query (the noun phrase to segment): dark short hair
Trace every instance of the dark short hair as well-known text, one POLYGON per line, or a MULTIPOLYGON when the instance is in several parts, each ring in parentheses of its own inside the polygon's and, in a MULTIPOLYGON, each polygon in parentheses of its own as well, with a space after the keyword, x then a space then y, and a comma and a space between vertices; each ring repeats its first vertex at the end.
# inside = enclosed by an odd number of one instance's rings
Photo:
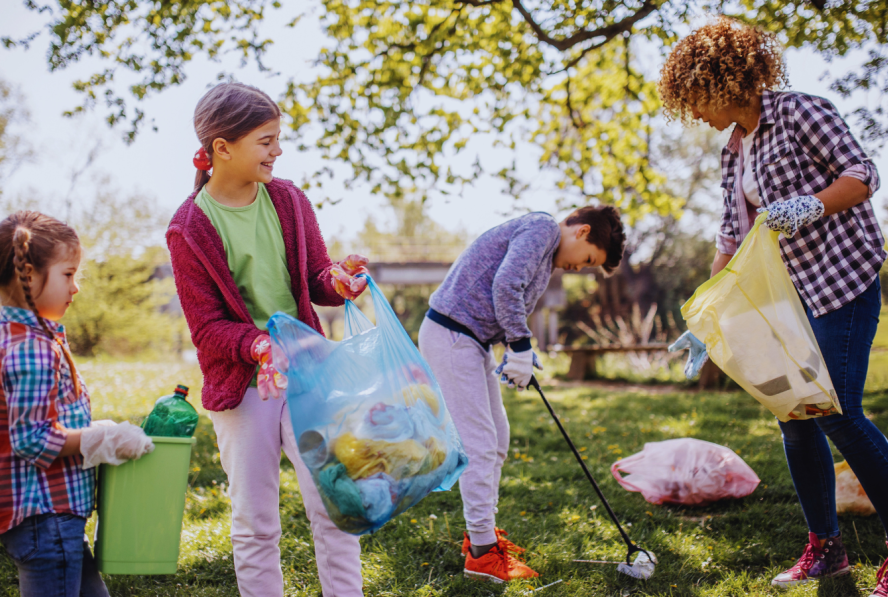
POLYGON ((626 237, 619 211, 614 206, 589 206, 578 209, 566 219, 566 225, 590 225, 590 230, 586 238, 586 242, 593 244, 605 251, 607 256, 605 262, 601 267, 608 275, 612 274, 620 264, 624 252, 626 237))

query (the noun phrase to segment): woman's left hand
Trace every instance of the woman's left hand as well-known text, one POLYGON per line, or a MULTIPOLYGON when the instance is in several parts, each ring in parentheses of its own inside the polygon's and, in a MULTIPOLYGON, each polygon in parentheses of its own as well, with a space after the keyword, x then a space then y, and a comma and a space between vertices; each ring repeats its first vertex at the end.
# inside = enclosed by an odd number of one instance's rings
POLYGON ((823 202, 813 195, 805 195, 795 197, 786 201, 772 203, 768 208, 763 207, 758 209, 759 213, 768 212, 768 217, 764 223, 770 229, 782 233, 788 238, 793 237, 800 227, 807 225, 823 217, 825 208, 823 202))
POLYGON ((667 349, 669 353, 687 349, 689 349, 689 355, 684 370, 687 379, 691 379, 697 376, 705 363, 709 359, 705 344, 697 338, 688 330, 684 333, 671 345, 667 349))
POLYGON ((370 260, 366 257, 358 254, 354 254, 341 261, 334 264, 330 271, 331 283, 335 291, 341 296, 347 300, 354 300, 363 292, 367 285, 367 280, 363 277, 357 278, 357 274, 368 273, 366 266, 370 260))

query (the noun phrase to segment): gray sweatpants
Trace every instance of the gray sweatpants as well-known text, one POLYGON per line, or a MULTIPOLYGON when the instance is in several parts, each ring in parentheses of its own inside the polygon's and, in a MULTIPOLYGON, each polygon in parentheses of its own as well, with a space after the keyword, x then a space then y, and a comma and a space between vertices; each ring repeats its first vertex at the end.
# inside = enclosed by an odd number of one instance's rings
POLYGON ((459 485, 467 527, 471 542, 476 545, 495 544, 495 514, 502 468, 509 449, 509 426, 498 381, 494 373, 497 366, 492 350, 486 351, 476 342, 467 336, 452 331, 428 319, 424 319, 419 332, 419 347, 422 355, 429 364, 440 386, 448 408, 469 459, 468 466, 460 478, 459 485))

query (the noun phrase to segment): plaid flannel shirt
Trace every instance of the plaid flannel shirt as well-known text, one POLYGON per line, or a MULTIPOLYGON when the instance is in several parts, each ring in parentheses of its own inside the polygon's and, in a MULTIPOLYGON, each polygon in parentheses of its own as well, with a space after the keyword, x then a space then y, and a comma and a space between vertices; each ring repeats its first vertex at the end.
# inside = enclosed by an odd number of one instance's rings
MULTIPOLYGON (((752 149, 752 165, 763 207, 801 195, 813 195, 822 191, 844 174, 860 179, 868 186, 870 198, 881 184, 876 168, 852 135, 846 123, 828 100, 800 93, 765 91, 762 97, 761 114, 752 149), (846 174, 852 169, 858 171, 865 168, 865 176, 846 174)), ((780 238, 783 259, 795 286, 816 318, 837 309, 851 301, 873 283, 886 257, 883 238, 871 201, 867 200, 847 210, 824 218, 802 228, 793 238, 780 238)), ((745 132, 738 124, 721 157, 724 210, 716 244, 720 252, 733 255, 743 239, 741 220, 741 207, 737 201, 746 201, 735 192, 735 178, 739 177, 740 141, 745 132)))
MULTIPOLYGON (((20 524, 27 517, 47 513, 69 513, 87 518, 94 508, 95 474, 93 470, 83 470, 81 455, 58 457, 65 442, 65 434, 58 427, 74 429, 88 427, 91 421, 90 403, 85 386, 81 381, 82 393, 79 399, 75 395, 71 371, 60 347, 45 336, 33 311, 5 306, 0 311, 0 413, 0 534, 20 524)), ((64 327, 47 320, 51 330, 66 343, 64 327)))

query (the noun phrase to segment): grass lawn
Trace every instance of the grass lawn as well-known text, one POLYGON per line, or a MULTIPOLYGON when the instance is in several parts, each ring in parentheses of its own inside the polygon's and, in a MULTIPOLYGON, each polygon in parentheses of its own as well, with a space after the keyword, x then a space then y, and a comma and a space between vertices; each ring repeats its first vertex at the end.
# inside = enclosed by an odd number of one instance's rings
POLYGON ((880 324, 873 342, 873 348, 875 351, 884 350, 888 350, 888 307, 883 306, 880 315, 880 324))
MULTIPOLYGON (((540 596, 692 595, 697 596, 780 595, 866 596, 874 585, 876 569, 887 554, 877 517, 842 516, 841 526, 854 570, 850 577, 780 593, 769 586, 770 578, 798 558, 806 538, 806 526, 788 474, 776 420, 743 392, 705 393, 657 388, 648 391, 617 391, 580 387, 547 391, 575 441, 589 458, 587 462, 633 539, 656 554, 660 562, 652 579, 643 583, 618 574, 614 566, 572 563, 574 559, 620 559, 626 550, 535 392, 511 393, 505 396, 512 426, 513 455, 505 464, 498 521, 518 544, 528 548, 528 563, 542 575, 533 582, 496 586, 465 581, 459 552, 463 523, 458 491, 432 495, 374 535, 362 537, 364 572, 367 596, 461 596, 522 595, 529 589, 563 579, 563 583, 541 590, 540 596), (640 450, 645 442, 692 436, 732 447, 753 467, 763 482, 751 496, 702 508, 657 507, 618 486, 608 471, 611 462, 640 450)), ((197 596, 236 596, 237 592, 228 533, 230 512, 211 422, 203 415, 197 434, 178 575, 151 577, 105 577, 112 596, 192 595, 197 596)), ((86 361, 80 366, 91 390, 95 417, 137 421, 149 411, 154 399, 184 382, 197 396, 201 378, 197 366, 163 363, 130 363, 118 361, 86 361)), ((281 544, 287 595, 319 595, 311 535, 291 465, 282 463, 281 510, 284 532, 281 544)), ((885 355, 873 354, 875 383, 864 404, 881 430, 888 426, 888 363, 875 363, 885 355)), ((17 596, 15 566, 0 552, 0 595, 17 596)))

